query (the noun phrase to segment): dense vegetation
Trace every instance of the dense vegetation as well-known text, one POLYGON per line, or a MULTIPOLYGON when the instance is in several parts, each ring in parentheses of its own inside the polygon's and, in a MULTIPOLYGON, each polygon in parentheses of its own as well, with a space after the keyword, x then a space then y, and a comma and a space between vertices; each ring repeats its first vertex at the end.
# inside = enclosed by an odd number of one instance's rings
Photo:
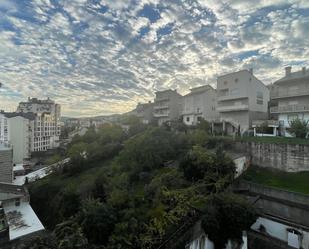
MULTIPOLYGON (((137 249, 156 248, 172 234, 189 218, 194 208, 212 220, 216 220, 219 226, 234 223, 233 233, 226 233, 222 240, 212 237, 217 245, 224 245, 227 238, 239 240, 239 234, 254 222, 254 212, 245 212, 248 208, 244 202, 223 193, 228 185, 232 182, 235 169, 233 161, 226 156, 220 143, 208 136, 208 129, 206 124, 194 130, 189 131, 184 130, 182 126, 175 124, 171 127, 158 128, 144 125, 133 119, 128 119, 131 128, 126 132, 119 126, 106 125, 99 129, 91 129, 82 137, 75 137, 69 146, 67 154, 71 159, 70 164, 58 172, 29 186, 31 197, 31 204, 44 224, 50 232, 48 236, 40 237, 20 248, 56 248, 60 249, 81 248, 94 248, 117 249, 128 248, 137 249), (226 203, 229 207, 224 218, 220 217, 226 203), (246 224, 238 221, 249 218, 246 224), (208 210, 218 210, 212 213, 208 210)), ((207 222, 203 222, 205 231, 207 231, 207 222)), ((185 248, 183 243, 177 248, 185 248)), ((222 232, 218 226, 218 232, 222 232)))

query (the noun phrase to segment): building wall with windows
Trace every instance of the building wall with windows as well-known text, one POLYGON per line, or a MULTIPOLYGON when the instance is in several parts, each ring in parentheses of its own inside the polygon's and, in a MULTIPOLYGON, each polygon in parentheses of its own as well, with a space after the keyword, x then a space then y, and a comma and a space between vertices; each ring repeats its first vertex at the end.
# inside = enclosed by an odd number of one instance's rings
POLYGON ((292 67, 285 67, 285 76, 274 83, 271 87, 271 97, 272 105, 270 108, 270 112, 272 116, 276 117, 279 121, 284 130, 283 131, 286 136, 290 136, 286 129, 290 128, 290 122, 295 119, 299 119, 304 120, 309 122, 309 72, 304 66, 301 71, 292 72, 292 67))
POLYGON ((156 96, 154 101, 153 112, 154 117, 157 121, 160 126, 165 123, 179 118, 180 117, 181 105, 181 95, 176 92, 178 91, 174 90, 172 90, 168 89, 170 90, 160 91, 156 92, 156 96))
POLYGON ((0 142, 0 182, 5 183, 12 183, 13 179, 13 163, 12 159, 13 155, 12 147, 6 143, 0 142))
POLYGON ((182 97, 182 116, 183 122, 187 125, 196 125, 200 119, 204 119, 208 121, 214 120, 218 118, 218 114, 216 110, 217 102, 217 95, 216 90, 209 85, 204 85, 206 86, 202 86, 195 88, 189 90, 192 92, 182 97))
POLYGON ((31 145, 31 151, 37 152, 38 151, 44 151, 55 148, 59 146, 59 140, 61 132, 61 124, 60 120, 61 112, 61 107, 49 98, 45 100, 40 100, 36 98, 29 98, 27 102, 20 102, 16 112, 29 113, 34 113, 35 115, 33 135, 32 134, 33 141, 31 145))
POLYGON ((217 96, 218 100, 217 109, 221 120, 229 123, 228 129, 232 132, 238 129, 242 132, 246 131, 251 127, 253 118, 267 119, 268 113, 268 103, 270 98, 269 89, 259 80, 254 76, 251 70, 243 70, 218 77, 217 84, 217 96))

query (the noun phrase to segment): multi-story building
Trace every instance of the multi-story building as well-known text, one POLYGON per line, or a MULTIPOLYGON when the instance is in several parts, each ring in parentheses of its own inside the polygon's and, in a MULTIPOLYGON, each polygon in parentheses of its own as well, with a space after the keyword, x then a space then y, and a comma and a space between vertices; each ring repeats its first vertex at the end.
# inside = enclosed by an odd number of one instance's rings
POLYGON ((147 102, 149 103, 138 103, 138 104, 135 110, 136 112, 136 116, 140 118, 142 122, 142 123, 147 124, 151 123, 153 119, 153 108, 154 104, 151 102, 147 102))
POLYGON ((291 72, 292 67, 285 67, 285 76, 274 83, 271 88, 271 98, 272 106, 270 107, 270 111, 271 115, 278 119, 284 135, 289 136, 288 129, 290 126, 290 122, 295 119, 299 119, 309 121, 309 72, 304 66, 301 71, 291 72))
POLYGON ((13 179, 13 167, 12 156, 13 158, 12 151, 12 147, 8 144, 0 141, 0 182, 5 183, 12 183, 13 179))
POLYGON ((181 95, 176 92, 178 91, 169 89, 169 90, 162 91, 158 91, 155 93, 156 95, 154 102, 153 112, 154 118, 156 118, 158 122, 159 127, 160 126, 164 123, 177 119, 180 117, 181 105, 181 95))
POLYGON ((182 114, 183 122, 187 125, 195 125, 202 119, 209 121, 215 120, 218 116, 216 109, 217 103, 217 93, 215 89, 209 85, 204 85, 206 86, 202 86, 190 89, 191 92, 183 97, 182 104, 182 114))
POLYGON ((235 132, 244 132, 250 128, 252 124, 252 120, 260 120, 267 119, 268 115, 269 90, 264 84, 253 75, 252 70, 243 70, 228 74, 218 77, 217 84, 217 90, 218 98, 217 111, 219 112, 220 118, 223 124, 223 131, 231 134, 235 132))
POLYGON ((36 117, 34 122, 33 141, 31 148, 32 151, 45 151, 49 149, 55 148, 59 146, 59 139, 61 131, 61 123, 60 121, 61 109, 60 105, 49 99, 44 100, 40 100, 36 98, 29 98, 27 102, 20 102, 16 112, 23 113, 34 113, 36 117))
POLYGON ((18 113, 14 112, 10 113, 6 112, 0 112, 0 128, 1 132, 0 137, 0 142, 4 143, 11 144, 13 151, 13 163, 18 164, 23 162, 31 157, 32 146, 34 139, 34 135, 33 133, 35 121, 36 116, 32 113, 18 113))

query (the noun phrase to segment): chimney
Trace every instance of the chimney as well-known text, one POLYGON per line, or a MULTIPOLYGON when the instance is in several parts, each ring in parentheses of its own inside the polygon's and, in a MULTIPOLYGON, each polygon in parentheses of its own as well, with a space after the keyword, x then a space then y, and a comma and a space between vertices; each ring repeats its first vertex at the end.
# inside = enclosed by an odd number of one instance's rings
POLYGON ((302 72, 305 76, 306 72, 306 67, 302 67, 302 72))
POLYGON ((285 68, 286 76, 288 76, 292 73, 291 72, 292 67, 290 66, 286 67, 285 68))
POLYGON ((250 68, 249 71, 252 75, 253 73, 253 68, 250 68))

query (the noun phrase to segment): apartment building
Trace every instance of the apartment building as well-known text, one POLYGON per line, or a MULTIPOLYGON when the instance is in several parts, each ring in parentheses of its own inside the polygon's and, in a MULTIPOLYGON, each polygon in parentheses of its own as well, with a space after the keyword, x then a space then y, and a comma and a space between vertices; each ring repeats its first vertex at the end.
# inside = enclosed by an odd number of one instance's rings
POLYGON ((169 89, 169 90, 162 91, 158 91, 154 94, 156 95, 154 102, 153 111, 154 118, 157 120, 159 126, 160 126, 165 123, 179 118, 180 117, 181 105, 181 95, 176 92, 178 91, 169 89))
POLYGON ((153 120, 153 111, 154 103, 150 102, 146 103, 138 103, 135 110, 136 114, 137 117, 141 119, 142 123, 147 124, 151 123, 153 120))
POLYGON ((190 93, 184 96, 182 100, 182 117, 184 124, 189 125, 196 125, 202 118, 208 121, 212 121, 218 118, 218 114, 216 110, 217 102, 217 93, 215 89, 209 85, 202 86, 190 89, 190 93))
POLYGON ((24 102, 20 102, 16 112, 21 113, 34 113, 36 117, 34 123, 33 138, 33 142, 31 145, 31 151, 45 151, 49 149, 55 148, 59 146, 59 139, 61 131, 61 124, 60 120, 61 112, 61 107, 49 98, 45 100, 40 100, 36 98, 28 98, 28 101, 24 102))
POLYGON ((22 163, 27 160, 31 157, 32 146, 34 137, 33 133, 36 116, 32 113, 0 112, 0 142, 12 145, 13 151, 13 163, 17 164, 22 163))
POLYGON ((290 136, 288 129, 290 126, 290 122, 295 119, 299 119, 309 121, 309 72, 304 66, 301 71, 293 72, 291 67, 285 67, 285 76, 272 84, 271 91, 271 99, 272 105, 270 108, 270 112, 272 116, 279 120, 280 127, 282 127, 282 133, 286 136, 290 136))
POLYGON ((8 144, 0 141, 0 182, 3 183, 12 183, 13 179, 13 164, 12 160, 13 154, 12 147, 8 144))
POLYGON ((217 110, 220 116, 220 120, 223 124, 223 130, 229 134, 232 134, 236 132, 244 132, 250 128, 252 124, 252 120, 260 120, 267 119, 268 115, 268 104, 270 97, 269 89, 258 79, 253 74, 252 69, 248 70, 243 70, 218 77, 217 82, 217 110))

